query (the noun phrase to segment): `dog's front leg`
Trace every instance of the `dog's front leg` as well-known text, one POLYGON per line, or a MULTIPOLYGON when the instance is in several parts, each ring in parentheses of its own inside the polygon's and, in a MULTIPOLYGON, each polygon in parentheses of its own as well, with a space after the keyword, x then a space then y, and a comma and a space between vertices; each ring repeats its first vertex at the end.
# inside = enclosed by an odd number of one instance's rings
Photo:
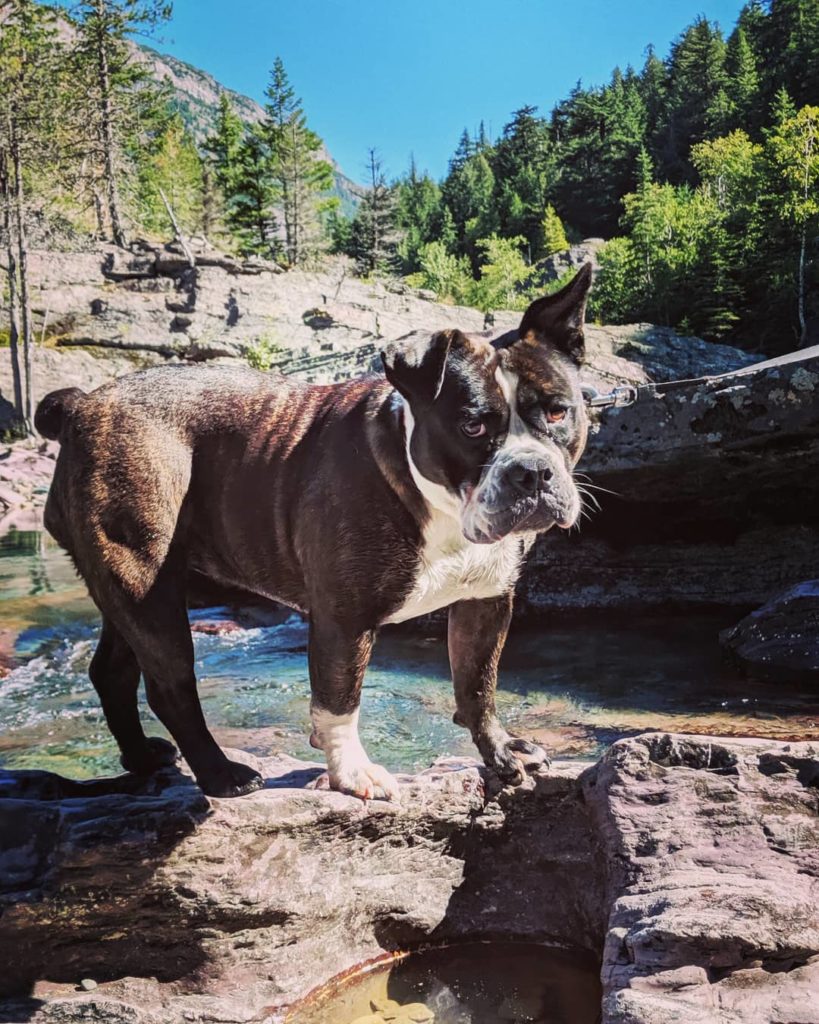
POLYGON ((494 770, 503 781, 518 784, 524 780, 524 766, 535 766, 549 762, 545 750, 533 743, 509 735, 497 718, 495 703, 498 664, 511 621, 513 594, 493 598, 461 601, 450 606, 448 622, 448 648, 457 708, 453 721, 469 729, 486 765, 494 770))
POLYGON ((400 798, 397 782, 384 768, 371 762, 359 739, 358 726, 361 686, 374 641, 374 632, 347 628, 334 622, 331 618, 313 615, 311 619, 308 652, 312 697, 311 701, 312 745, 324 751, 327 762, 330 787, 366 799, 379 798, 391 800, 400 798))

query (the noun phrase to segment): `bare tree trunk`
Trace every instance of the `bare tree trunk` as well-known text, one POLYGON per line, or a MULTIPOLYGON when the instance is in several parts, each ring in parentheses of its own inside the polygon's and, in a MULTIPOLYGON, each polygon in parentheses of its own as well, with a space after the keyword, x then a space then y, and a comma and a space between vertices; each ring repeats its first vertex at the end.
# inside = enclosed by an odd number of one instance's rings
POLYGON ((9 347, 12 372, 15 409, 20 418, 24 418, 24 409, 22 383, 19 355, 19 329, 17 283, 17 263, 14 244, 14 233, 11 212, 12 194, 7 152, 0 150, 0 197, 3 207, 3 229, 6 244, 7 274, 9 297, 9 347))
MULTIPOLYGON (((124 247, 128 244, 121 216, 115 162, 115 142, 109 66, 103 31, 101 29, 97 40, 98 82, 100 93, 106 195, 113 240, 116 245, 124 247)), ((103 25, 106 13, 105 0, 97 0, 97 13, 103 25)))
POLYGON ((21 330, 23 347, 24 387, 24 416, 27 432, 33 432, 33 389, 32 350, 33 336, 28 275, 28 249, 25 216, 25 205, 20 155, 17 143, 13 139, 12 150, 13 172, 15 188, 15 209, 19 280, 20 288, 19 300, 21 316, 21 330))
POLYGON ((203 164, 202 191, 202 233, 208 241, 212 233, 215 219, 214 206, 214 188, 210 169, 207 164, 203 164))
MULTIPOLYGON (((800 330, 799 348, 803 347, 807 342, 806 289, 806 259, 808 219, 806 210, 801 230, 800 243, 798 292, 798 315, 800 330)), ((811 163, 816 142, 816 137, 811 129, 805 143, 804 179, 803 200, 807 209, 810 192, 811 163)))
POLYGON ((294 266, 299 263, 302 257, 300 233, 301 229, 300 222, 300 177, 298 165, 298 151, 295 120, 291 125, 291 162, 292 216, 292 257, 291 262, 294 266))
POLYGON ((381 243, 377 192, 379 185, 378 163, 375 149, 370 149, 370 168, 372 185, 370 197, 371 211, 371 232, 372 250, 370 259, 371 265, 371 272, 375 272, 381 261, 381 243))
POLYGON ((163 190, 159 187, 158 191, 166 210, 174 232, 175 238, 179 243, 188 262, 191 269, 195 269, 196 264, 194 255, 187 242, 182 232, 172 207, 163 190))
POLYGON ((807 339, 807 326, 805 292, 806 260, 807 232, 807 223, 804 222, 801 229, 798 281, 798 316, 800 331, 799 348, 804 347, 807 339))
POLYGON ((99 189, 95 183, 92 187, 92 196, 98 235, 100 239, 105 239, 107 234, 107 230, 103 200, 99 189))

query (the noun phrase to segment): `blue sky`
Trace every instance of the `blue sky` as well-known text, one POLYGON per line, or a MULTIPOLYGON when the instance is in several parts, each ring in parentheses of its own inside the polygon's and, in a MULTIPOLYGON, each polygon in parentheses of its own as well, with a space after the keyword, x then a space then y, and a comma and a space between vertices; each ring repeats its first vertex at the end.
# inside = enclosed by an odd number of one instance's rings
POLYGON ((674 37, 700 13, 730 29, 742 5, 738 0, 403 0, 238 0, 175 0, 173 20, 153 45, 214 74, 224 84, 261 101, 272 61, 280 54, 312 125, 349 176, 361 180, 368 147, 376 146, 391 177, 403 172, 413 152, 419 166, 440 177, 464 127, 476 128, 482 118, 496 136, 515 108, 531 103, 545 113, 581 79, 585 85, 604 82, 615 64, 641 66, 646 46, 652 42, 663 57, 674 37))

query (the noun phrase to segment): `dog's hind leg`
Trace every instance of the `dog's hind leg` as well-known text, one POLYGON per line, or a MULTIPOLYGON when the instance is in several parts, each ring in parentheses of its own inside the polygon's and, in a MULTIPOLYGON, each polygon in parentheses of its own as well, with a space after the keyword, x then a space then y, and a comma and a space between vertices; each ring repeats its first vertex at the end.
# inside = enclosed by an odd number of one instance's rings
POLYGON ((176 747, 160 737, 146 737, 138 714, 137 693, 140 677, 140 668, 135 654, 109 618, 103 616, 100 638, 89 668, 89 675, 100 699, 109 729, 120 747, 122 764, 125 769, 140 775, 148 775, 175 762, 177 755, 176 747))
POLYGON ((114 624, 135 656, 145 680, 148 702, 152 710, 167 728, 206 795, 221 797, 238 796, 262 787, 262 779, 252 768, 227 758, 208 730, 196 688, 193 644, 187 615, 185 557, 180 547, 173 544, 149 591, 139 600, 133 598, 110 573, 104 580, 97 580, 95 599, 114 624))
POLYGON ((346 628, 337 624, 330 615, 311 616, 308 653, 312 698, 311 703, 312 745, 325 751, 331 788, 366 799, 381 798, 390 800, 399 798, 398 786, 394 778, 381 766, 371 762, 359 740, 358 725, 361 686, 373 645, 373 632, 346 628))

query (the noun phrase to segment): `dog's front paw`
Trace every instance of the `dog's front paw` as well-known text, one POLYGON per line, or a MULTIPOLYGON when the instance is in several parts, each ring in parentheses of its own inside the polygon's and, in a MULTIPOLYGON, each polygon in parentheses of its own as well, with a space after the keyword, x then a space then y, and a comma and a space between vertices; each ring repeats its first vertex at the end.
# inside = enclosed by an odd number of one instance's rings
POLYGON ((512 785, 519 785, 523 782, 526 772, 533 772, 542 767, 548 767, 550 763, 547 753, 541 746, 521 738, 507 736, 503 739, 492 743, 490 749, 482 749, 485 764, 496 773, 503 782, 512 785))
POLYGON ((242 796, 260 789, 265 785, 262 776, 252 768, 239 762, 227 761, 220 771, 197 777, 197 783, 207 796, 225 798, 242 796))
POLYGON ((400 802, 400 792, 396 779, 383 767, 367 760, 357 763, 353 762, 345 763, 329 768, 328 775, 330 788, 359 798, 363 800, 378 799, 400 802))

